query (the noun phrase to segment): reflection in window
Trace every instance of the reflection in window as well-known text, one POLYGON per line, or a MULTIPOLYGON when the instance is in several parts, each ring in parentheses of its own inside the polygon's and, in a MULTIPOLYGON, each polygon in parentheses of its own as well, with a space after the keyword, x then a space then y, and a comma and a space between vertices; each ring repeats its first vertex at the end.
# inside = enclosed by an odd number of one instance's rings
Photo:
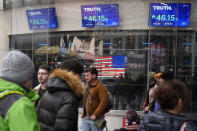
MULTIPOLYGON (((110 66, 107 63, 104 59, 111 59, 114 57, 124 57, 124 63, 120 60, 117 62, 124 64, 121 74, 119 69, 114 71, 113 74, 105 69, 104 77, 99 77, 99 78, 112 94, 113 105, 113 109, 118 110, 123 110, 132 109, 141 110, 141 106, 144 100, 147 86, 147 75, 147 63, 150 63, 150 72, 160 72, 169 69, 173 69, 176 73, 176 77, 187 83, 191 90, 196 92, 196 73, 197 56, 194 52, 196 45, 194 45, 192 41, 194 38, 194 32, 185 32, 181 31, 177 32, 177 42, 176 39, 175 31, 151 31, 150 39, 151 45, 144 45, 148 40, 149 35, 147 31, 129 32, 124 35, 118 35, 112 32, 108 35, 97 35, 93 32, 87 32, 68 32, 38 33, 22 35, 14 35, 10 37, 11 41, 10 46, 12 48, 21 50, 31 56, 36 66, 40 64, 48 64, 53 69, 58 67, 61 62, 69 57, 77 57, 82 64, 98 64, 98 59, 102 59, 100 65, 106 68, 110 66), (150 59, 147 59, 148 53, 150 53, 150 59)), ((196 112, 197 111, 195 101, 196 103, 197 99, 194 94, 192 97, 193 101, 191 111, 196 112)))
POLYGON ((40 2, 40 4, 55 4, 55 0, 39 0, 40 2))
POLYGON ((45 5, 51 4, 55 4, 55 0, 5 0, 4 6, 5 4, 5 9, 17 8, 21 7, 30 6, 34 6, 42 4, 45 5))
POLYGON ((24 0, 24 6, 33 6, 38 5, 39 1, 40 0, 24 0))

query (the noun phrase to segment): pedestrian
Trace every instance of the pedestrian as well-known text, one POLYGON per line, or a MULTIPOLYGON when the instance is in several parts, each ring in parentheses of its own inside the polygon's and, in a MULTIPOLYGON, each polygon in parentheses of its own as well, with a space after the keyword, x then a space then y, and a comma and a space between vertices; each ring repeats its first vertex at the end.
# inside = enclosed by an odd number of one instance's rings
POLYGON ((192 121, 186 117, 180 115, 181 112, 188 107, 188 103, 190 102, 191 94, 189 90, 184 83, 178 80, 172 79, 174 80, 169 80, 164 82, 156 89, 154 98, 157 100, 160 106, 160 110, 156 112, 152 112, 147 114, 144 119, 140 125, 139 131, 196 131, 197 129, 192 121))
POLYGON ((82 86, 81 77, 80 77, 83 72, 83 68, 81 64, 76 59, 72 58, 68 58, 68 59, 62 62, 60 66, 60 68, 58 68, 52 71, 46 84, 46 91, 45 93, 39 101, 36 108, 39 123, 42 131, 77 131, 78 129, 78 108, 79 100, 82 99, 82 86))
MULTIPOLYGON (((158 85, 160 85, 164 82, 167 81, 175 79, 174 78, 174 72, 170 71, 165 71, 167 72, 163 72, 158 80, 158 85)), ((155 100, 154 103, 154 110, 152 111, 157 112, 160 108, 159 104, 157 100, 155 100)), ((155 95, 155 93, 152 94, 155 95)))
MULTIPOLYGON (((46 83, 49 77, 49 72, 50 70, 48 66, 44 65, 40 66, 39 66, 38 72, 37 75, 39 84, 33 89, 35 92, 39 94, 40 98, 41 99, 46 90, 46 83)), ((36 105, 38 101, 37 101, 35 105, 36 105)))
POLYGON ((153 98, 154 90, 158 87, 160 80, 160 76, 163 74, 160 72, 154 75, 154 81, 149 84, 149 88, 148 90, 143 104, 142 107, 143 112, 146 113, 150 112, 154 110, 154 105, 155 105, 154 101, 155 102, 153 98))
POLYGON ((90 65, 91 66, 87 66, 84 71, 85 73, 85 79, 88 86, 84 93, 83 98, 83 110, 82 117, 79 129, 79 131, 102 131, 106 124, 106 122, 104 118, 105 110, 107 108, 109 101, 108 91, 106 87, 97 79, 98 73, 97 69, 94 66, 90 65))
POLYGON ((0 131, 40 131, 39 123, 38 123, 35 110, 33 106, 32 101, 38 100, 39 96, 30 88, 32 87, 32 83, 34 70, 34 65, 30 58, 25 54, 19 51, 14 50, 7 53, 4 57, 2 61, 0 76, 0 127, 0 131))

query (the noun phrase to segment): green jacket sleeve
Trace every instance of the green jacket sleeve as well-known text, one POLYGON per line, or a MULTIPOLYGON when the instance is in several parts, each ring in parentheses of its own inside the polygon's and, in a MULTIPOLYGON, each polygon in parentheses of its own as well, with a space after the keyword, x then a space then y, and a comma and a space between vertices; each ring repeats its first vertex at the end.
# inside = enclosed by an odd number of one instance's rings
POLYGON ((6 116, 5 120, 9 127, 10 131, 40 131, 40 127, 38 122, 37 119, 36 113, 32 103, 27 97, 22 97, 16 101, 10 108, 7 113, 6 116))

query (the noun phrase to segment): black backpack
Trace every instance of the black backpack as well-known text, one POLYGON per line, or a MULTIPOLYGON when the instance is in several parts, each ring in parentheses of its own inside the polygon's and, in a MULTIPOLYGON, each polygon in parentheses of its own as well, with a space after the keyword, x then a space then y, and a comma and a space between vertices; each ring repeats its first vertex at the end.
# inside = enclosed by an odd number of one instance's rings
POLYGON ((109 101, 108 105, 105 110, 104 113, 107 113, 112 109, 113 105, 112 100, 112 96, 108 90, 108 101, 109 101))

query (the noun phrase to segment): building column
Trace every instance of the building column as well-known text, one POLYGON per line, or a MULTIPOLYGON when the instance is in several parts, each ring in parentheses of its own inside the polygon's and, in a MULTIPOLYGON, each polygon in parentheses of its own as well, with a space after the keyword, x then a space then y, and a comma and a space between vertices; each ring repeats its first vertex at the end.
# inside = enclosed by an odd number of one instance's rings
POLYGON ((9 52, 9 43, 8 28, 9 24, 8 23, 10 22, 6 22, 5 13, 4 11, 0 11, 0 64, 1 62, 3 57, 7 52, 8 50, 9 52))

